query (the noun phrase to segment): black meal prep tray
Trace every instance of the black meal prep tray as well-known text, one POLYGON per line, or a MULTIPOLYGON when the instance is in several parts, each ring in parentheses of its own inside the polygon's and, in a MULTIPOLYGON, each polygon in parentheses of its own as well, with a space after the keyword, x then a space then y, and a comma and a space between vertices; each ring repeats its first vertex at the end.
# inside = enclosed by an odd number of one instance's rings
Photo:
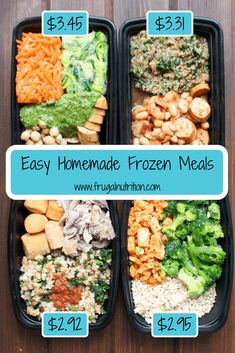
MULTIPOLYGON (((116 28, 112 21, 108 19, 99 17, 95 17, 89 16, 89 32, 96 30, 102 31, 107 35, 109 48, 108 57, 107 84, 107 91, 106 95, 108 103, 108 109, 100 134, 100 144, 116 144, 117 116, 117 51, 116 28)), ((19 118, 19 109, 24 104, 18 104, 15 89, 16 65, 16 61, 15 57, 17 53, 16 39, 22 39, 22 32, 26 32, 41 33, 41 17, 32 17, 23 19, 17 22, 13 30, 12 39, 11 75, 11 127, 12 125, 11 134, 12 144, 23 144, 19 137, 24 130, 24 127, 19 118)))
MULTIPOLYGON (((216 283, 216 291, 217 295, 215 304, 210 312, 199 319, 199 333, 204 332, 213 332, 221 328, 225 323, 227 319, 229 309, 232 290, 233 270, 233 232, 230 207, 228 197, 218 202, 220 203, 221 209, 221 222, 225 236, 220 242, 221 245, 226 252, 226 257, 221 278, 216 283)), ((121 233, 121 273, 123 286, 125 305, 128 317, 131 324, 139 331, 145 333, 151 333, 151 325, 148 324, 143 317, 134 312, 134 305, 130 283, 131 279, 129 273, 127 242, 128 218, 131 205, 131 201, 124 201, 123 206, 121 233)), ((147 300, 144 297, 143 300, 147 300)))
MULTIPOLYGON (((10 288, 14 312, 17 319, 24 327, 34 329, 41 329, 41 321, 36 318, 31 316, 26 313, 26 305, 20 294, 20 287, 19 280, 21 264, 24 253, 21 240, 21 236, 25 233, 24 222, 25 217, 30 213, 24 206, 22 201, 11 201, 8 230, 9 235, 8 240, 8 263, 10 288)), ((111 248, 113 253, 112 260, 110 286, 108 297, 105 302, 104 307, 106 313, 99 316, 96 322, 89 325, 89 330, 99 330, 104 328, 109 324, 112 319, 115 309, 117 291, 119 279, 120 251, 119 228, 118 215, 116 201, 108 201, 110 214, 116 237, 115 239, 111 241, 109 248, 111 248)))
MULTIPOLYGON (((224 95, 224 56, 223 35, 223 31, 219 23, 211 19, 195 17, 194 20, 194 33, 204 37, 207 39, 209 48, 209 59, 210 85, 209 102, 211 106, 212 113, 209 122, 211 126, 209 130, 210 139, 210 143, 224 145, 225 143, 225 118, 224 95)), ((130 53, 130 37, 136 34, 140 31, 146 29, 146 18, 139 18, 126 21, 122 26, 119 33, 119 60, 120 64, 119 77, 119 84, 121 88, 119 91, 120 111, 120 117, 119 121, 120 129, 120 138, 121 144, 132 144, 131 119, 131 111, 133 106, 132 95, 132 90, 133 78, 130 69, 131 60, 130 53)))
MULTIPOLYGON (((224 59, 223 32, 219 23, 211 19, 195 17, 194 20, 194 33, 206 37, 209 45, 209 53, 210 89, 209 100, 212 110, 212 116, 210 120, 211 127, 209 131, 211 144, 225 145, 225 117, 224 94, 224 59)), ((222 276, 217 283, 217 296, 215 305, 210 313, 199 319, 199 332, 212 332, 217 330, 223 326, 226 321, 230 304, 232 287, 233 269, 233 243, 232 226, 230 206, 228 197, 220 201, 222 216, 222 223, 225 236, 221 243, 227 255, 222 276)), ((121 135, 120 138, 122 144, 132 144, 131 139, 131 112, 133 104, 132 97, 132 90, 133 78, 130 72, 130 37, 136 34, 140 31, 146 29, 146 18, 140 18, 126 21, 120 29, 119 36, 120 44, 119 60, 121 64, 119 72, 119 85, 123 88, 119 90, 120 112, 120 118, 119 123, 121 135)), ((126 310, 129 319, 132 325, 138 330, 144 333, 151 333, 151 326, 139 314, 135 314, 134 309, 133 297, 131 293, 127 246, 128 215, 131 205, 131 201, 124 201, 121 230, 121 272, 126 310)))

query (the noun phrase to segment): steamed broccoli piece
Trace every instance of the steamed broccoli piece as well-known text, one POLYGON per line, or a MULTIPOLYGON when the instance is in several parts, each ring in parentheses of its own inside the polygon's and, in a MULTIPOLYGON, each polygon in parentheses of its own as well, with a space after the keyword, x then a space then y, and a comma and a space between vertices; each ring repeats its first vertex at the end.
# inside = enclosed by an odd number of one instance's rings
POLYGON ((184 239, 191 233, 188 225, 184 223, 185 224, 183 224, 177 228, 175 234, 177 238, 181 238, 182 240, 184 239))
POLYGON ((182 260, 186 255, 187 251, 186 247, 184 243, 181 243, 181 241, 177 239, 171 239, 173 240, 169 240, 165 247, 165 256, 166 258, 170 258, 176 260, 182 260))
POLYGON ((161 269, 165 274, 166 275, 172 277, 177 277, 179 271, 180 263, 176 260, 171 259, 167 259, 160 263, 160 267, 161 269))
POLYGON ((187 226, 187 222, 190 222, 195 221, 198 215, 198 211, 196 207, 191 203, 187 202, 180 202, 176 203, 172 203, 174 204, 169 203, 170 212, 172 212, 170 214, 174 216, 173 221, 169 226, 162 229, 162 232, 170 238, 174 238, 178 236, 184 238, 188 235, 187 226))
POLYGON ((203 235, 207 234, 211 234, 215 239, 222 238, 224 237, 224 235, 222 227, 218 222, 214 221, 208 219, 205 223, 204 226, 204 230, 203 235))
POLYGON ((218 279, 219 279, 222 273, 222 269, 221 265, 218 264, 208 265, 201 263, 200 264, 200 268, 199 272, 201 276, 205 279, 206 283, 206 289, 207 289, 218 279))
POLYGON ((188 250, 191 255, 194 256, 198 257, 201 261, 214 264, 212 263, 222 264, 224 261, 226 254, 223 250, 221 246, 217 245, 218 246, 207 246, 203 245, 205 246, 198 246, 200 247, 192 246, 188 246, 188 250))
POLYGON ((220 207, 216 202, 213 202, 209 205, 208 210, 210 215, 210 219, 211 218, 215 220, 220 221, 221 217, 220 207))
POLYGON ((189 225, 191 225, 190 229, 193 236, 197 245, 202 245, 204 242, 203 238, 205 237, 203 236, 209 236, 215 239, 222 238, 224 237, 222 226, 216 221, 211 220, 207 218, 208 219, 203 220, 199 219, 196 220, 189 225))
POLYGON ((204 293, 204 292, 206 288, 206 283, 205 279, 201 276, 195 276, 183 268, 181 268, 178 274, 178 278, 187 286, 188 290, 188 295, 191 297, 197 297, 204 293))
POLYGON ((185 220, 185 216, 180 214, 178 214, 173 220, 171 224, 168 226, 164 228, 162 228, 162 233, 166 235, 170 238, 175 238, 176 236, 176 230, 179 226, 183 224, 185 220))
POLYGON ((177 205, 177 211, 181 214, 185 216, 185 220, 190 221, 188 222, 194 221, 197 217, 197 208, 192 204, 184 202, 179 202, 177 205))
POLYGON ((174 200, 170 201, 169 201, 167 206, 164 211, 165 211, 168 216, 173 216, 177 214, 178 213, 177 208, 178 201, 174 200))

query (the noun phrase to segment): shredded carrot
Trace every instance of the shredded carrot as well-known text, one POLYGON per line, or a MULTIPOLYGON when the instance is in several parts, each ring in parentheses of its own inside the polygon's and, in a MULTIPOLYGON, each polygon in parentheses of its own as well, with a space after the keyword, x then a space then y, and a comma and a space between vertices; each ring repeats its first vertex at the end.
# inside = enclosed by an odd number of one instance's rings
POLYGON ((17 44, 18 53, 16 56, 17 63, 16 84, 16 92, 18 103, 37 103, 46 102, 52 100, 59 100, 63 92, 62 82, 63 74, 63 69, 61 60, 62 54, 62 43, 59 37, 46 37, 39 33, 22 33, 22 40, 16 40, 17 44))

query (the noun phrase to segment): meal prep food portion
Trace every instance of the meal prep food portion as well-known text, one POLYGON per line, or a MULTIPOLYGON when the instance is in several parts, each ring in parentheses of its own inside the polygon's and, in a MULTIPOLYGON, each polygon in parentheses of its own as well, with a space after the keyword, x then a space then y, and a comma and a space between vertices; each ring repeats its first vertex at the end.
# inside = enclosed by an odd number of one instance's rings
POLYGON ((131 70, 135 77, 135 85, 142 90, 154 94, 159 94, 164 96, 168 91, 173 90, 179 92, 188 91, 197 84, 209 82, 208 60, 209 56, 208 44, 206 39, 195 34, 190 37, 148 37, 145 31, 141 31, 136 35, 132 36, 130 43, 131 47, 131 70))
POLYGON ((75 144, 99 144, 99 134, 109 105, 105 97, 107 84, 108 45, 106 35, 100 31, 94 31, 84 37, 72 36, 68 37, 45 37, 39 33, 22 33, 22 40, 17 40, 18 53, 16 57, 17 64, 16 83, 16 93, 18 103, 24 104, 20 109, 20 119, 26 130, 21 133, 21 140, 28 144, 64 145, 68 143, 75 144))
POLYGON ((112 258, 112 250, 109 246, 115 235, 110 216, 108 204, 104 201, 88 201, 25 200, 24 205, 31 213, 23 220, 26 233, 21 236, 22 243, 25 254, 22 260, 20 280, 21 297, 25 301, 27 314, 40 318, 42 311, 87 311, 89 315, 89 322, 96 322, 98 316, 105 313, 104 304, 107 298, 110 285, 112 258))
POLYGON ((150 145, 188 144, 199 145, 207 145, 210 141, 208 130, 210 127, 208 120, 211 115, 211 107, 208 101, 208 95, 210 90, 209 81, 209 70, 208 65, 209 53, 207 39, 194 35, 190 37, 148 37, 145 31, 142 31, 131 37, 130 43, 131 63, 131 72, 134 78, 135 87, 140 89, 148 94, 141 102, 138 100, 133 102, 132 117, 132 122, 131 126, 133 138, 133 144, 150 145))
POLYGON ((128 247, 132 293, 134 302, 134 311, 143 316, 147 322, 151 324, 151 314, 154 310, 163 311, 197 311, 200 318, 211 311, 216 299, 216 281, 221 277, 222 268, 226 255, 218 240, 224 237, 221 221, 220 207, 216 201, 143 201, 139 200, 134 202, 129 214, 128 227, 128 247))

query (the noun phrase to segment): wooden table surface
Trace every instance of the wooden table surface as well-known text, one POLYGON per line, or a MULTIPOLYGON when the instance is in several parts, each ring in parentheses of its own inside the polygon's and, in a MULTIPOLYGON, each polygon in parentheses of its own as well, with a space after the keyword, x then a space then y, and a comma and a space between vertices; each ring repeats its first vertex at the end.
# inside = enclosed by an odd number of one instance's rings
POLYGON ((235 298, 232 299, 228 321, 221 330, 213 334, 201 334, 197 339, 154 339, 147 335, 142 334, 134 330, 128 322, 124 307, 121 285, 120 286, 115 315, 111 324, 103 331, 91 333, 88 339, 43 339, 39 332, 24 329, 17 323, 13 313, 8 284, 7 247, 7 228, 9 201, 5 193, 5 152, 10 143, 10 73, 11 51, 11 37, 12 29, 16 21, 22 18, 41 14, 41 10, 87 10, 91 15, 102 16, 112 19, 118 28, 126 19, 145 16, 146 10, 192 10, 196 16, 210 17, 219 21, 223 26, 225 43, 226 129, 226 146, 229 152, 229 193, 234 217, 235 207, 234 162, 233 137, 235 133, 234 114, 235 107, 234 88, 234 63, 233 53, 235 40, 232 34, 235 29, 235 21, 233 17, 235 13, 232 0, 157 0, 151 1, 143 0, 34 0, 1 0, 0 17, 1 54, 0 101, 0 168, 1 172, 0 183, 0 222, 1 226, 0 241, 0 314, 1 318, 0 329, 0 353, 73 353, 77 352, 96 353, 140 353, 149 352, 168 353, 172 352, 177 353, 186 352, 197 353, 201 352, 214 353, 235 353, 235 298))

